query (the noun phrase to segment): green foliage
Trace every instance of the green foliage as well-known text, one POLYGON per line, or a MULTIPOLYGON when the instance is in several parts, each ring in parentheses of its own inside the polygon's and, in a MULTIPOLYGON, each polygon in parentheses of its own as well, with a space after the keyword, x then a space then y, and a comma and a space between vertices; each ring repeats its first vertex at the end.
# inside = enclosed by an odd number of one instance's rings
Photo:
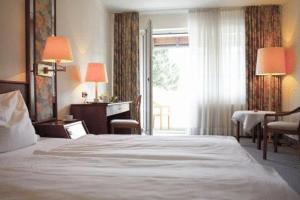
POLYGON ((175 90, 178 88, 179 74, 179 67, 174 63, 170 61, 168 56, 169 50, 166 48, 154 48, 153 53, 153 86, 156 87, 167 90, 167 91, 171 90, 175 90))

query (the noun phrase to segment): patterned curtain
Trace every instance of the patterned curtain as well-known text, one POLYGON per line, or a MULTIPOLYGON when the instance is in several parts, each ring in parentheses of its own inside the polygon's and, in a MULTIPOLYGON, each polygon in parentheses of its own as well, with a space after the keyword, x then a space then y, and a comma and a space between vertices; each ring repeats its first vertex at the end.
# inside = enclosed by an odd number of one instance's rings
POLYGON ((246 7, 245 15, 246 27, 246 56, 247 78, 247 97, 248 109, 253 110, 253 109, 266 110, 270 109, 277 111, 281 110, 281 76, 256 76, 256 67, 257 51, 259 48, 270 47, 278 47, 282 45, 281 30, 281 18, 280 7, 271 5, 272 6, 254 6, 246 7), (269 100, 269 96, 272 98, 269 100), (271 104, 269 107, 269 102, 271 104), (271 86, 268 84, 271 83, 271 86))
MULTIPOLYGON (((125 101, 132 101, 136 98, 139 93, 139 14, 135 12, 130 12, 128 13, 121 13, 115 14, 114 27, 114 77, 113 83, 114 95, 119 97, 120 100, 125 101)), ((133 117, 137 119, 138 115, 133 111, 136 110, 131 108, 133 117)))

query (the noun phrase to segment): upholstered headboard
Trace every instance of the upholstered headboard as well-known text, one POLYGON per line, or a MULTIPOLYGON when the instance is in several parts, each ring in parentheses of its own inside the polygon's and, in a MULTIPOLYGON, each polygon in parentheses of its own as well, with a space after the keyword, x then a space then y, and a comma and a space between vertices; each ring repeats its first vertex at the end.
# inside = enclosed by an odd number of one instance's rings
POLYGON ((28 107, 29 105, 29 84, 25 82, 10 81, 6 81, 0 80, 0 94, 9 92, 19 90, 21 92, 24 99, 28 107))

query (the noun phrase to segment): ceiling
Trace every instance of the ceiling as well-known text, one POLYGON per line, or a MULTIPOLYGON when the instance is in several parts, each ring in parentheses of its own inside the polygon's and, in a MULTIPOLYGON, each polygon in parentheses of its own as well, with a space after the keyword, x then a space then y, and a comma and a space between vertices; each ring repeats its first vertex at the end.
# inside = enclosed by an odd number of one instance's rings
POLYGON ((138 12, 147 11, 172 10, 179 9, 201 8, 222 7, 234 7, 251 5, 274 4, 282 4, 289 0, 102 0, 109 10, 116 12, 127 11, 140 11, 138 12))

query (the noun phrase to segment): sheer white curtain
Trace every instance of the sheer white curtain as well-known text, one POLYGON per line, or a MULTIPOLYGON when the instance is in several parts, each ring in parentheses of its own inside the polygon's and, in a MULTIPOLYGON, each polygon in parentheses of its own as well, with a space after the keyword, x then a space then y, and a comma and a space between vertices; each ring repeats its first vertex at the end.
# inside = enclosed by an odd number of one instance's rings
POLYGON ((189 16, 190 59, 190 65, 186 72, 186 77, 189 83, 187 96, 188 102, 189 130, 190 134, 232 135, 233 133, 231 118, 233 111, 245 108, 246 96, 246 81, 245 58, 245 30, 244 13, 243 9, 209 9, 205 10, 190 11, 189 16))

